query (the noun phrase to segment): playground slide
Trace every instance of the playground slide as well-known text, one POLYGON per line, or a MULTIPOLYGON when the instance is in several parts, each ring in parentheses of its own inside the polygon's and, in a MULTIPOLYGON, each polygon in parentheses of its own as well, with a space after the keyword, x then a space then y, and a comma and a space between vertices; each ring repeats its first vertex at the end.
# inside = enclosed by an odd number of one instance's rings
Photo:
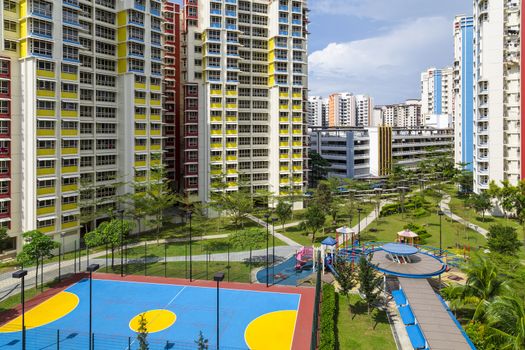
POLYGON ((312 261, 313 253, 313 249, 310 247, 302 247, 298 252, 296 255, 296 262, 295 269, 298 270, 302 269, 302 268, 307 262, 312 261))

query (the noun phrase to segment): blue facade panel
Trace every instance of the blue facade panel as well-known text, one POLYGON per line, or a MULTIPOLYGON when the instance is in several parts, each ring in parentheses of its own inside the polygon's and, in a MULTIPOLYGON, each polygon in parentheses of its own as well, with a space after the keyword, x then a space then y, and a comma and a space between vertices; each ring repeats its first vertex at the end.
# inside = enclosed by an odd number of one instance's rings
POLYGON ((462 60, 461 65, 462 69, 461 73, 462 85, 462 102, 461 100, 462 108, 462 162, 467 164, 466 169, 472 171, 473 169, 473 146, 474 142, 473 135, 473 128, 474 124, 473 117, 474 110, 473 105, 473 47, 473 17, 465 17, 461 22, 462 48, 462 60))

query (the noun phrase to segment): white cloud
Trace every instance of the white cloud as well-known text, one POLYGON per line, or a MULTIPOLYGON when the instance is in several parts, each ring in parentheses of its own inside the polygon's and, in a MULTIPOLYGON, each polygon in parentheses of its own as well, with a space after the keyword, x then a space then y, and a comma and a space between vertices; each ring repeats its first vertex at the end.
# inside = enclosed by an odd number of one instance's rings
POLYGON ((452 21, 442 17, 426 17, 417 19, 401 25, 382 35, 366 39, 339 43, 330 43, 324 49, 313 52, 309 57, 309 82, 311 95, 327 95, 333 92, 346 91, 357 93, 370 93, 378 103, 390 103, 399 102, 406 98, 419 97, 419 79, 421 71, 432 66, 444 66, 452 64, 452 21))

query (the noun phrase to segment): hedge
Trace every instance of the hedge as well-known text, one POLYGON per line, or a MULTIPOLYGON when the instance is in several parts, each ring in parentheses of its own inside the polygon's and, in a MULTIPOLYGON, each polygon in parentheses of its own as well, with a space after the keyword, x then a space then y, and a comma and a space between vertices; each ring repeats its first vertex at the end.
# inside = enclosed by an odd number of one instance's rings
POLYGON ((322 291, 321 316, 320 321, 320 337, 319 350, 334 350, 336 346, 335 332, 336 324, 336 298, 334 286, 330 284, 324 284, 322 291))

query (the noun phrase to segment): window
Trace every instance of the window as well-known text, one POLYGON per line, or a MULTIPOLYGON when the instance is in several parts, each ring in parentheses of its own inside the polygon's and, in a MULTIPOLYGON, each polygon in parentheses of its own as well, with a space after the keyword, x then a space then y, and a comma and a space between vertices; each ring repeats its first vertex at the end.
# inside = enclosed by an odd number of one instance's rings
POLYGON ((87 118, 93 118, 93 107, 91 106, 80 106, 80 117, 87 118))
POLYGON ((134 59, 129 59, 128 61, 129 69, 130 71, 134 71, 143 72, 144 70, 144 63, 142 60, 134 59))
POLYGON ((83 84, 92 84, 92 74, 88 72, 80 72, 80 83, 83 84))
POLYGON ((7 95, 9 92, 9 81, 5 80, 0 80, 0 94, 7 95))
POLYGON ((37 101, 37 109, 46 110, 54 110, 55 108, 55 103, 54 101, 38 100, 37 101))
POLYGON ((78 12, 68 8, 63 8, 63 21, 66 23, 77 24, 79 23, 78 16, 78 12))
POLYGON ((15 41, 5 40, 4 41, 4 46, 5 50, 9 51, 13 51, 16 52, 17 50, 17 43, 15 41))
MULTIPOLYGON (((35 14, 51 18, 52 14, 52 3, 46 1, 38 0, 34 0, 29 2, 30 8, 30 13, 31 11, 34 15, 35 14)), ((6 1, 9 2, 13 2, 11 1, 6 1)))
POLYGON ((155 45, 161 45, 161 34, 155 32, 151 32, 151 43, 155 45))
POLYGON ((116 124, 108 123, 97 123, 96 128, 97 135, 98 134, 115 134, 116 132, 116 124))
POLYGON ((128 45, 128 50, 130 55, 137 55, 143 57, 144 55, 144 45, 142 44, 137 43, 133 42, 129 42, 128 45))
POLYGON ((97 118, 115 118, 116 116, 116 109, 111 107, 98 107, 97 106, 96 111, 97 118))
POLYGON ((10 71, 10 62, 6 60, 0 60, 0 75, 9 75, 10 71))
POLYGON ((62 161, 62 167, 73 167, 78 165, 78 158, 63 158, 62 161))
POLYGON ((96 0, 96 4, 97 4, 113 9, 115 8, 115 0, 96 0))
POLYGON ((38 168, 54 168, 55 166, 55 160, 38 160, 38 168))
POLYGON ((17 31, 17 23, 13 21, 5 20, 4 21, 4 28, 6 31, 15 32, 17 31))
POLYGON ((140 12, 133 10, 129 10, 128 15, 129 13, 129 21, 132 23, 138 24, 140 25, 144 25, 144 14, 141 12, 140 12))
POLYGON ((89 156, 83 156, 85 157, 81 157, 80 162, 80 167, 93 167, 93 157, 89 156))
POLYGON ((115 66, 116 68, 115 61, 99 58, 97 58, 96 61, 96 68, 102 70, 111 71, 115 71, 115 66))
POLYGON ((97 166, 111 165, 115 165, 116 163, 116 155, 100 155, 98 156, 97 157, 97 166))
POLYGON ((97 150, 112 150, 116 149, 116 140, 114 139, 98 139, 97 142, 97 150))
POLYGON ((63 30, 63 37, 64 41, 67 41, 77 43, 79 42, 78 30, 67 27, 64 27, 63 30))
POLYGON ((78 105, 77 103, 69 102, 61 102, 61 109, 65 111, 77 111, 78 105))
POLYGON ((76 93, 78 88, 79 87, 75 84, 67 83, 62 83, 62 91, 65 92, 76 93))
POLYGON ((16 12, 17 5, 16 2, 8 0, 4 0, 3 7, 4 10, 7 11, 12 12, 16 12))
POLYGON ((101 74, 97 74, 96 77, 96 85, 99 86, 108 86, 115 87, 116 85, 116 80, 115 76, 105 75, 101 74))
POLYGON ((37 188, 46 188, 55 187, 55 180, 49 179, 51 180, 38 180, 37 184, 37 188))
POLYGON ((108 23, 111 24, 115 24, 115 14, 101 9, 96 9, 96 11, 95 15, 96 19, 102 22, 108 23))
POLYGON ((96 52, 102 54, 114 56, 116 51, 116 49, 115 45, 97 41, 96 44, 96 52))
POLYGON ((64 204, 73 204, 78 202, 78 196, 76 195, 72 195, 74 196, 62 196, 61 203, 64 204))
POLYGON ((79 61, 79 51, 77 47, 67 46, 69 45, 63 45, 63 58, 66 59, 77 61, 79 61))
POLYGON ((99 37, 107 39, 114 40, 115 38, 115 31, 114 29, 99 25, 96 25, 96 36, 99 37))
POLYGON ((55 126, 55 122, 53 121, 42 120, 38 120, 37 123, 37 128, 40 129, 54 130, 55 126))
POLYGON ((108 102, 115 102, 116 100, 116 93, 111 91, 99 90, 97 90, 96 93, 96 99, 97 101, 108 102))
POLYGON ((62 218, 62 224, 73 222, 79 221, 77 215, 64 215, 62 218))
POLYGON ((157 75, 161 75, 161 64, 157 63, 151 63, 151 74, 157 75))
POLYGON ((72 65, 68 64, 62 64, 62 72, 68 74, 74 74, 76 75, 78 71, 77 66, 72 65))
POLYGON ((142 28, 132 27, 128 27, 128 34, 130 39, 133 39, 143 41, 144 39, 144 31, 142 28))
POLYGON ((50 227, 55 226, 55 219, 49 219, 45 220, 38 220, 37 223, 37 228, 39 228, 50 227))

